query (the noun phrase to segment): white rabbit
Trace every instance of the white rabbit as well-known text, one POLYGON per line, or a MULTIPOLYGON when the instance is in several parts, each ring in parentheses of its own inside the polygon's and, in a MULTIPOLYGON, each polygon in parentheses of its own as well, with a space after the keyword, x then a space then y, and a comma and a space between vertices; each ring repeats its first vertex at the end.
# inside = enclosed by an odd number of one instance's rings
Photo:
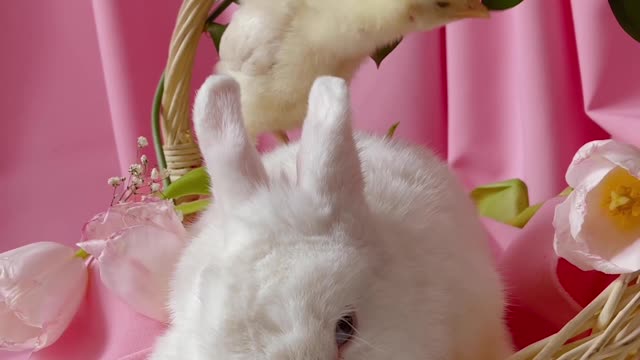
POLYGON ((300 142, 282 147, 261 157, 246 134, 241 113, 239 86, 229 76, 215 75, 208 78, 196 96, 194 111, 195 128, 216 195, 212 206, 201 216, 199 230, 182 256, 173 278, 171 300, 172 324, 154 346, 151 360, 463 360, 505 359, 512 352, 510 339, 503 320, 504 300, 500 279, 492 264, 487 239, 470 199, 446 165, 424 149, 381 138, 352 133, 347 84, 337 77, 319 77, 311 88, 308 112, 300 142))

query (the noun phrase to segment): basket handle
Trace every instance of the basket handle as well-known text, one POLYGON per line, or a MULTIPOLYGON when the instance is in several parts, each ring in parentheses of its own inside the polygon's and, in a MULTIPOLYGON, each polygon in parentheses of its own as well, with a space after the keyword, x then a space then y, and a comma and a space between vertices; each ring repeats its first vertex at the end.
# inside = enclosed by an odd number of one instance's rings
POLYGON ((191 102, 190 95, 193 66, 200 38, 204 32, 207 23, 212 17, 216 17, 234 1, 225 0, 209 15, 215 0, 185 0, 181 6, 171 39, 167 63, 158 85, 154 99, 152 113, 152 120, 153 138, 159 167, 168 170, 169 176, 164 186, 202 164, 202 158, 191 128, 190 107, 191 102))

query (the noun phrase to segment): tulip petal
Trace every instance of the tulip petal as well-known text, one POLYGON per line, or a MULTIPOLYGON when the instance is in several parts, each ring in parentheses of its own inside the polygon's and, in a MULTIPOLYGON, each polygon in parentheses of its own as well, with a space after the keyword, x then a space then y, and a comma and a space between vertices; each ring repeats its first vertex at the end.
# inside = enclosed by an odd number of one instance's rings
POLYGON ((564 258, 580 269, 586 271, 592 269, 593 261, 597 261, 597 258, 592 257, 589 253, 589 250, 585 244, 576 240, 572 234, 571 223, 569 220, 575 199, 575 191, 567 197, 567 199, 556 207, 553 222, 555 228, 554 249, 558 256, 564 258))
POLYGON ((3 323, 0 327, 0 348, 11 351, 32 350, 39 350, 53 343, 62 335, 75 315, 84 297, 87 284, 88 276, 85 261, 75 256, 74 249, 52 242, 40 242, 31 244, 0 254, 0 319, 3 323))
POLYGON ((176 211, 172 202, 169 200, 148 199, 143 201, 119 204, 112 206, 106 211, 95 216, 83 226, 81 241, 86 242, 90 240, 107 240, 115 233, 123 229, 137 225, 152 224, 165 228, 177 234, 182 235, 185 231, 180 214, 176 211))
POLYGON ((630 271, 607 260, 621 251, 615 247, 615 242, 620 240, 616 231, 605 215, 599 212, 600 206, 589 206, 594 200, 589 201, 587 197, 598 199, 602 196, 597 189, 590 192, 582 190, 572 192, 567 199, 556 208, 554 220, 554 226, 556 230, 554 244, 554 250, 558 255, 584 271, 597 270, 607 274, 617 274, 630 271), (598 241, 604 239, 604 242, 598 241))
POLYGON ((168 296, 169 278, 172 270, 185 243, 187 232, 182 222, 182 218, 172 201, 152 198, 147 198, 140 201, 124 203, 115 205, 105 212, 94 217, 83 229, 82 241, 78 245, 98 260, 102 282, 139 313, 160 321, 166 321, 168 317, 165 306, 168 296))
POLYGON ((31 326, 24 324, 22 320, 16 316, 14 312, 7 308, 5 304, 1 304, 0 307, 0 349, 12 351, 20 351, 34 349, 42 332, 42 329, 37 327, 31 326))
POLYGON ((593 169, 598 167, 604 163, 608 163, 619 166, 629 171, 633 176, 640 177, 640 151, 632 146, 611 140, 596 140, 588 143, 582 146, 577 152, 568 168, 566 176, 567 183, 572 187, 576 187, 582 183, 583 179, 591 173, 593 169))
POLYGON ((601 200, 604 196, 602 187, 597 187, 590 192, 585 199, 585 204, 584 225, 581 230, 577 235, 587 246, 592 256, 597 257, 598 261, 593 264, 593 268, 607 274, 614 274, 632 272, 640 268, 640 261, 630 262, 628 260, 638 259, 636 255, 627 253, 638 247, 638 244, 634 245, 640 238, 640 231, 624 232, 618 230, 613 221, 601 204, 601 200))
POLYGON ((610 263, 614 265, 616 269, 622 269, 625 271, 617 271, 612 273, 625 273, 634 272, 640 269, 640 236, 636 235, 636 238, 630 241, 627 238, 627 246, 621 249, 616 253, 612 255, 610 259, 609 258, 610 263))
POLYGON ((169 200, 164 200, 162 201, 148 201, 140 203, 133 203, 132 206, 127 209, 126 214, 129 216, 135 217, 135 222, 129 225, 146 224, 151 223, 166 229, 178 235, 184 235, 185 231, 180 213, 176 210, 174 204, 169 200))
POLYGON ((123 213, 124 209, 114 205, 104 212, 96 215, 82 227, 81 236, 82 241, 86 241, 94 239, 102 240, 106 240, 115 230, 124 226, 123 213))
POLYGON ((178 236, 174 233, 154 225, 140 225, 123 230, 106 243, 104 250, 98 258, 102 282, 123 300, 140 313, 151 318, 164 322, 168 320, 168 315, 166 305, 168 300, 170 276, 184 246, 184 238, 178 236))

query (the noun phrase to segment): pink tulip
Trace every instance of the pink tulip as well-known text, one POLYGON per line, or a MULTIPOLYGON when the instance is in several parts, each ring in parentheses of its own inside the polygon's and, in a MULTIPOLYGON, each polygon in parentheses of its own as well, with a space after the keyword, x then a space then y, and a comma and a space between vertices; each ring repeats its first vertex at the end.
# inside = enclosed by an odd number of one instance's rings
POLYGON ((640 150, 631 146, 610 140, 603 140, 586 143, 576 154, 566 174, 567 183, 575 189, 556 209, 554 220, 556 231, 554 245, 556 253, 583 270, 596 270, 609 274, 619 274, 640 271, 640 150))
POLYGON ((100 271, 101 279, 105 286, 116 294, 136 311, 153 319, 164 322, 168 320, 167 304, 170 276, 185 244, 186 231, 182 224, 181 219, 170 201, 148 200, 141 202, 120 204, 95 217, 84 227, 83 241, 77 245, 97 259, 100 271))
POLYGON ((104 212, 97 215, 82 227, 82 241, 95 240, 97 239, 106 240, 113 236, 114 232, 137 225, 156 225, 173 233, 180 234, 185 231, 182 223, 182 219, 180 215, 176 210, 172 202, 168 200, 160 200, 153 198, 147 198, 143 201, 118 204, 114 205, 104 212))
POLYGON ((0 350, 18 351, 29 350, 37 351, 54 343, 64 332, 75 315, 85 295, 88 277, 85 261, 81 258, 74 255, 75 251, 71 248, 52 242, 37 242, 0 254, 0 350))

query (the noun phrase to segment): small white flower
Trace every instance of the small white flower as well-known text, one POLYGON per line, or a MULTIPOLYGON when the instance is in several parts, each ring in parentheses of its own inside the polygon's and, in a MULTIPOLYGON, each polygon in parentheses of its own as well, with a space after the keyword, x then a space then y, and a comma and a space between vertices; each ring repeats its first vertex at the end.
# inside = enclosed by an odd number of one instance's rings
POLYGON ((160 175, 157 169, 158 168, 153 168, 150 175, 151 179, 154 180, 154 181, 159 179, 160 177, 160 175))
POLYGON ((129 168, 129 173, 135 176, 137 176, 141 174, 142 172, 142 165, 138 164, 131 164, 129 168))
POLYGON ((140 160, 142 164, 146 164, 148 163, 148 159, 146 155, 142 155, 140 159, 140 160))
POLYGON ((143 184, 143 180, 139 177, 137 176, 133 176, 131 179, 131 183, 135 186, 139 187, 140 186, 143 184))
POLYGON ((152 183, 150 187, 151 191, 155 193, 156 192, 160 191, 161 185, 158 183, 152 183))
POLYGON ((113 177, 109 178, 108 181, 107 181, 109 185, 115 187, 119 186, 122 182, 121 178, 119 177, 113 177))
POLYGON ((148 140, 143 136, 139 136, 137 140, 137 144, 139 148, 143 148, 149 145, 148 140))

